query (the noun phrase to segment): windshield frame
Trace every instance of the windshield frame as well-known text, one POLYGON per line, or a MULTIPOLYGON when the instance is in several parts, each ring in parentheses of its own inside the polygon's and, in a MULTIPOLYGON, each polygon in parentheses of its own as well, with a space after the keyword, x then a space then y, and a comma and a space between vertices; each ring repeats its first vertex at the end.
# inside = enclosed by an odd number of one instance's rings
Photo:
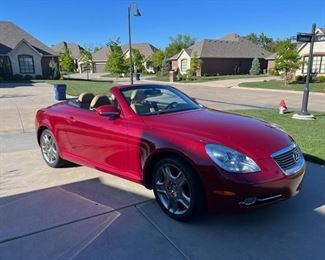
POLYGON ((201 109, 203 107, 194 100, 185 94, 174 87, 169 85, 153 85, 150 84, 146 85, 136 85, 123 87, 120 89, 121 95, 134 113, 139 116, 149 116, 167 114, 181 112, 185 111, 201 109), (142 114, 140 114, 135 111, 131 108, 131 104, 126 95, 125 94, 126 91, 141 89, 158 89, 165 89, 171 92, 176 96, 181 99, 186 103, 189 104, 190 107, 187 108, 171 109, 164 111, 156 111, 148 113, 142 114))

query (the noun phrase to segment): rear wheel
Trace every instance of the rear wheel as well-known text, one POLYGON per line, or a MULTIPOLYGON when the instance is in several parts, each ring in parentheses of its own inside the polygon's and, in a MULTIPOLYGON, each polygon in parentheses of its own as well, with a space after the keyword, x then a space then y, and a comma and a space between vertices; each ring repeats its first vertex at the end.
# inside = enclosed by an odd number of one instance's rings
POLYGON ((188 164, 178 158, 168 157, 159 161, 154 168, 153 185, 154 194, 159 205, 166 214, 177 220, 184 221, 188 220, 202 209, 203 195, 203 190, 197 176, 188 164))
POLYGON ((42 155, 45 161, 50 167, 57 168, 62 167, 66 162, 60 157, 56 141, 53 134, 50 130, 47 129, 42 132, 40 139, 40 144, 42 155))

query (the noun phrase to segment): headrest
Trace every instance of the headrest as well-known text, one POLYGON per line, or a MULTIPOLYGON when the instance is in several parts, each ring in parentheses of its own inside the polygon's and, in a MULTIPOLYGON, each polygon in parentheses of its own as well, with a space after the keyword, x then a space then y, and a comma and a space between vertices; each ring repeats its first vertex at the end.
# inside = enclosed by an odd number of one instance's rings
POLYGON ((146 97, 144 93, 144 90, 140 89, 136 90, 134 90, 131 94, 131 103, 134 103, 143 101, 146 97))
POLYGON ((78 98, 78 102, 83 103, 90 103, 94 97, 95 96, 91 93, 87 92, 84 92, 80 94, 78 98))
POLYGON ((111 103, 108 97, 106 96, 104 96, 96 95, 92 100, 90 104, 90 109, 93 109, 103 105, 111 105, 111 103))

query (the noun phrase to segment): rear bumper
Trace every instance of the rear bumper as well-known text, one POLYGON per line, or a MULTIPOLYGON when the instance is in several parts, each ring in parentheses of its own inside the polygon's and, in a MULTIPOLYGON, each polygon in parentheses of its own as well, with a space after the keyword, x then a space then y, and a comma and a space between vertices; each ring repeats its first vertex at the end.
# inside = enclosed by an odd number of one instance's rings
POLYGON ((238 209, 243 208, 256 208, 266 206, 292 197, 298 194, 301 188, 305 172, 305 165, 294 174, 290 176, 286 176, 276 164, 270 161, 270 165, 260 173, 244 174, 239 175, 222 172, 214 166, 205 168, 203 183, 205 182, 207 202, 209 211, 238 209))

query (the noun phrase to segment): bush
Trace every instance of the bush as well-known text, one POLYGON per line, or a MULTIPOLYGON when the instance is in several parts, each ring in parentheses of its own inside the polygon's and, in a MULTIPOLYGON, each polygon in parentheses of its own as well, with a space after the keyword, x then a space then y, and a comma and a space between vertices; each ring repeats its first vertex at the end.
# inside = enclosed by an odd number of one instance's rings
POLYGON ((193 80, 192 75, 193 75, 193 71, 190 69, 189 68, 186 72, 185 76, 187 80, 193 80))
POLYGON ((186 79, 186 75, 183 75, 179 70, 176 77, 177 81, 181 81, 186 79))
POLYGON ((33 78, 33 76, 31 75, 24 75, 24 80, 32 80, 33 78))
POLYGON ((37 80, 42 80, 43 78, 43 76, 41 75, 36 75, 35 78, 37 80))
POLYGON ((260 63, 258 58, 254 58, 252 62, 251 68, 249 72, 250 75, 256 75, 260 74, 261 69, 260 68, 260 63))
POLYGON ((18 81, 23 80, 23 75, 19 74, 15 74, 14 76, 13 74, 13 80, 14 80, 18 81))
POLYGON ((269 75, 275 76, 279 76, 280 75, 278 71, 275 69, 269 69, 268 71, 269 75))
POLYGON ((325 76, 318 76, 317 79, 318 82, 323 83, 325 82, 325 76))
POLYGON ((295 81, 299 82, 303 82, 304 81, 304 77, 302 75, 298 75, 295 77, 295 81))

